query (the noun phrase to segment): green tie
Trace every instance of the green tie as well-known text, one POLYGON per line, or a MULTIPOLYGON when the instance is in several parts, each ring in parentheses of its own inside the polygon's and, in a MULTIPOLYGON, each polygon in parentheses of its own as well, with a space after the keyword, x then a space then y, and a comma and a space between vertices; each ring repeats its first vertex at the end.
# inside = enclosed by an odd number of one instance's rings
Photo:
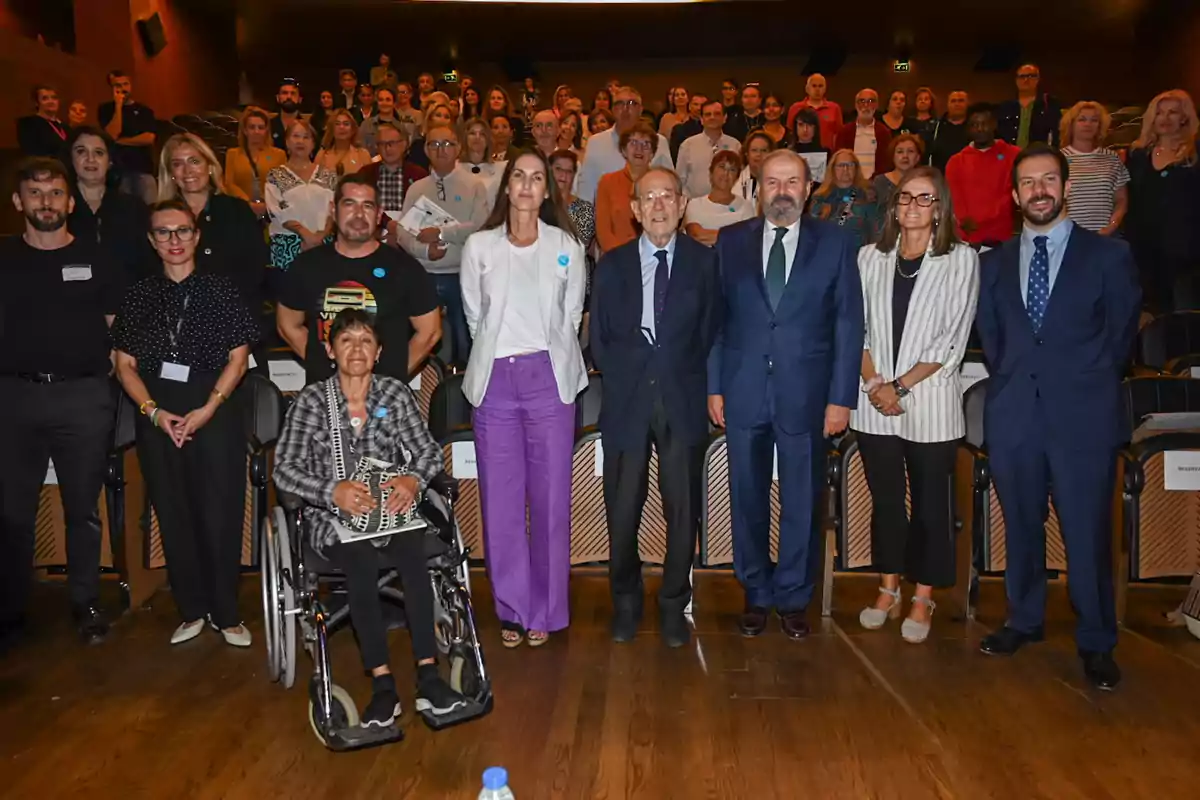
POLYGON ((786 258, 783 240, 788 231, 787 227, 775 227, 775 239, 770 250, 766 270, 766 284, 769 300, 772 310, 776 310, 783 295, 786 284, 786 258))

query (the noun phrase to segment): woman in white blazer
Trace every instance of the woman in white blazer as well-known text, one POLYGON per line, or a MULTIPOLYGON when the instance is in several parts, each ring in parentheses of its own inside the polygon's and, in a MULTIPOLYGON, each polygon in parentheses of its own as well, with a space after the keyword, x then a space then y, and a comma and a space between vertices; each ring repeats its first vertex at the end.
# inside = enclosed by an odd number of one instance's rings
POLYGON ((901 626, 902 637, 917 644, 928 637, 933 610, 932 589, 954 585, 954 531, 951 507, 957 445, 965 430, 960 369, 974 317, 979 292, 979 261, 976 251, 958 240, 950 194, 940 170, 923 166, 909 171, 901 180, 886 207, 885 223, 879 244, 862 247, 857 256, 864 296, 866 332, 862 364, 863 390, 850 424, 855 433, 873 503, 872 550, 874 564, 883 572, 876 604, 861 611, 860 621, 864 628, 878 629, 901 612, 900 580, 902 575, 917 585, 908 616, 901 626), (911 520, 906 509, 906 472, 911 491, 911 520))
POLYGON ((565 628, 569 621, 570 515, 576 396, 589 382, 578 340, 586 282, 585 252, 560 201, 546 158, 536 152, 525 152, 508 162, 492 213, 479 232, 468 237, 463 250, 461 275, 464 309, 473 344, 463 384, 464 395, 475 408, 474 427, 481 496, 486 561, 505 647, 545 644, 550 632, 565 628))

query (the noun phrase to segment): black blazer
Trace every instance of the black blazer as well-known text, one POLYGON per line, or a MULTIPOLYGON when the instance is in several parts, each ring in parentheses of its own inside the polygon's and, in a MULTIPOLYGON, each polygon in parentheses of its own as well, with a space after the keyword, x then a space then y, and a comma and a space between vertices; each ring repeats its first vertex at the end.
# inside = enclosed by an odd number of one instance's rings
POLYGON ((656 380, 673 431, 691 445, 704 444, 708 435, 706 368, 708 355, 720 326, 721 300, 717 257, 715 251, 680 233, 676 240, 662 324, 656 332, 657 347, 651 345, 641 330, 643 297, 639 238, 604 254, 594 271, 589 333, 594 363, 604 376, 600 430, 607 449, 634 449, 643 446, 649 428, 655 391, 649 380, 656 380))
POLYGON ((68 229, 76 238, 94 242, 103 250, 113 264, 121 267, 123 279, 130 285, 138 280, 161 271, 161 265, 148 237, 149 219, 147 206, 138 198, 122 193, 110 185, 106 190, 98 212, 93 212, 76 187, 74 209, 68 218, 68 229))
POLYGON ((245 200, 229 195, 212 195, 206 208, 197 220, 201 235, 196 254, 196 272, 224 275, 234 282, 256 320, 261 317, 265 271, 271 259, 263 227, 245 200))
POLYGON ((66 140, 69 133, 66 123, 58 123, 59 128, 39 115, 31 115, 16 119, 18 145, 24 156, 49 157, 67 161, 66 140), (64 135, 59 136, 60 129, 64 135))

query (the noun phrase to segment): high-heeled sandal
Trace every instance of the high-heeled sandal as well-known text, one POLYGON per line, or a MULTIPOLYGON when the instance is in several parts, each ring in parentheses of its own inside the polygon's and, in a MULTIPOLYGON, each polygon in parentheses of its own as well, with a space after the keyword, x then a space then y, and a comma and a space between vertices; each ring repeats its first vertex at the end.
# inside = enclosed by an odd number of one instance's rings
POLYGON ((864 608, 860 613, 859 621, 862 627, 869 630, 875 630, 881 628, 890 619, 898 618, 901 610, 901 596, 899 588, 891 590, 881 585, 879 589, 880 594, 892 597, 892 603, 885 609, 880 609, 873 607, 864 608))
POLYGON ((502 645, 509 650, 520 646, 526 639, 526 631, 522 626, 516 623, 506 622, 502 622, 501 627, 502 645))
POLYGON ((535 648, 544 645, 548 642, 550 634, 544 631, 531 631, 533 630, 527 632, 526 639, 530 647, 535 648))
POLYGON ((930 633, 932 616, 937 604, 930 598, 914 596, 912 602, 914 606, 919 603, 927 606, 929 613, 929 621, 921 622, 906 617, 901 626, 901 635, 906 642, 917 644, 923 643, 930 633))

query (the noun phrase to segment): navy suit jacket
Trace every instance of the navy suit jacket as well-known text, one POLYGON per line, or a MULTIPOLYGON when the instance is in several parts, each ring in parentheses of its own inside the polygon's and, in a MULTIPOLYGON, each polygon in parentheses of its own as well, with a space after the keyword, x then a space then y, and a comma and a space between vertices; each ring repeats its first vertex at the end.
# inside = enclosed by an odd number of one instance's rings
POLYGON ((826 405, 857 407, 864 336, 864 306, 854 240, 834 224, 805 217, 800 225, 798 245, 786 288, 777 309, 772 311, 766 290, 762 252, 764 220, 758 217, 721 229, 717 245, 725 307, 723 330, 709 358, 709 394, 724 395, 726 424, 744 428, 761 422, 768 381, 773 392, 774 421, 787 434, 823 430, 826 405))
POLYGON ((606 448, 629 449, 643 446, 649 432, 654 392, 648 381, 656 380, 672 433, 691 445, 704 444, 708 436, 706 361, 721 321, 717 260, 714 251, 679 232, 676 239, 663 317, 655 335, 657 347, 651 345, 641 330, 643 298, 639 238, 604 254, 594 270, 589 336, 594 363, 604 375, 600 427, 606 448))
POLYGON ((1030 428, 1040 396, 1043 415, 1040 428, 1057 446, 1113 448, 1129 440, 1130 432, 1122 404, 1121 381, 1136 332, 1141 295, 1129 246, 1121 240, 1104 237, 1075 225, 1069 238, 1040 330, 1034 334, 1022 296, 1020 281, 1020 235, 984 255, 981 260, 981 288, 976 323, 990 372, 985 409, 985 437, 990 446, 1020 445, 1030 428))

